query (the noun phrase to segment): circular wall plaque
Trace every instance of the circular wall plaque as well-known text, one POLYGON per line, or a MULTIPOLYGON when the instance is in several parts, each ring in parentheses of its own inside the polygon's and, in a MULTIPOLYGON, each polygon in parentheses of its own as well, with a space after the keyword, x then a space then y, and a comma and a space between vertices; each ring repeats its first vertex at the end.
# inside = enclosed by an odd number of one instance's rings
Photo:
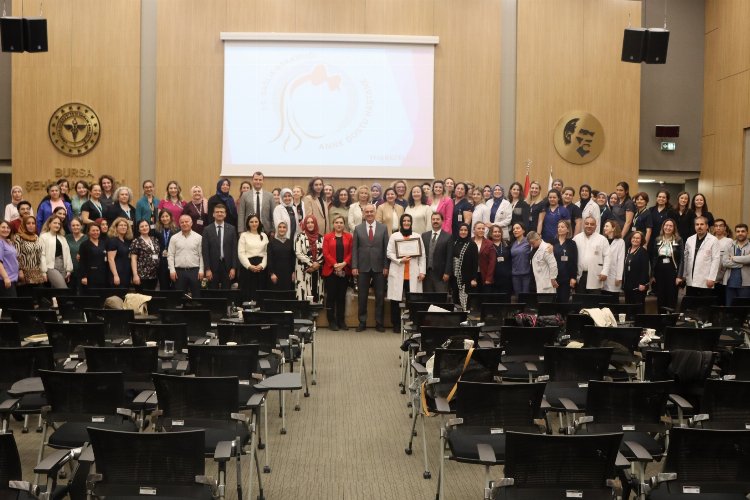
POLYGON ((604 147, 605 139, 603 128, 598 119, 588 112, 582 111, 572 111, 562 116, 555 127, 553 141, 558 154, 568 162, 576 164, 584 164, 592 161, 599 156, 604 147))
POLYGON ((68 103, 57 109, 50 118, 48 132, 53 146, 65 155, 75 157, 87 154, 96 146, 100 137, 100 126, 99 119, 95 112, 85 104, 77 103, 68 103))

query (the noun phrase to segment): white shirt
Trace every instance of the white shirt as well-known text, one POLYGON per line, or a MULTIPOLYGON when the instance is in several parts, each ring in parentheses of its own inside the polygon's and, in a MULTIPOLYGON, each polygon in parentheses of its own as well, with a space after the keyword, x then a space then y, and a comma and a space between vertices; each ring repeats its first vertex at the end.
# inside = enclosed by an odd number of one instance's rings
POLYGON ((602 288, 602 282, 598 280, 600 275, 608 276, 610 272, 609 243, 605 237, 598 233, 594 232, 591 236, 587 236, 585 232, 581 232, 573 238, 578 250, 578 263, 577 278, 580 279, 583 273, 587 272, 587 278, 586 289, 598 289, 602 288))

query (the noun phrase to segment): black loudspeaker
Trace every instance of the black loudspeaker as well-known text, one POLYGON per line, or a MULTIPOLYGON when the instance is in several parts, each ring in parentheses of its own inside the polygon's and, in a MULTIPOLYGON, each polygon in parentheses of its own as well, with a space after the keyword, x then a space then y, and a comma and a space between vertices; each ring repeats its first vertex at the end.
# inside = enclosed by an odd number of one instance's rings
POLYGON ((2 48, 2 52, 23 52, 24 50, 23 19, 19 17, 2 17, 0 20, 0 36, 2 48))
POLYGON ((646 49, 644 57, 644 61, 648 64, 666 64, 667 56, 669 37, 669 31, 664 29, 655 28, 651 28, 646 31, 646 49))
POLYGON ((45 18, 23 18, 23 29, 25 50, 28 52, 48 52, 47 21, 45 18))
POLYGON ((626 28, 624 32, 621 60, 625 62, 641 63, 643 60, 646 48, 646 30, 642 28, 626 28))

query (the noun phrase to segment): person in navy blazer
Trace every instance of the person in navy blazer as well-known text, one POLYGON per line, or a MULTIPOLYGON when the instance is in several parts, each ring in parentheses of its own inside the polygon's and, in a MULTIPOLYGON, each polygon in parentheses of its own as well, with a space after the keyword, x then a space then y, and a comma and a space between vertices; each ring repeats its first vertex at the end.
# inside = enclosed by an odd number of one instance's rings
POLYGON ((202 234, 202 250, 204 266, 209 289, 230 289, 238 267, 238 242, 236 228, 226 221, 227 209, 224 204, 218 204, 213 207, 213 222, 205 227, 202 234), (222 226, 222 242, 219 241, 218 228, 222 226), (223 260, 222 257, 220 244, 223 244, 223 260))
POLYGON ((387 247, 391 231, 383 224, 375 221, 376 206, 369 204, 363 210, 364 221, 355 227, 353 237, 352 264, 352 273, 358 280, 358 313, 359 325, 356 331, 364 331, 366 327, 368 294, 370 286, 374 287, 376 307, 375 312, 376 330, 384 333, 384 308, 385 288, 388 271, 387 247), (373 236, 370 240, 370 229, 372 229, 373 236))

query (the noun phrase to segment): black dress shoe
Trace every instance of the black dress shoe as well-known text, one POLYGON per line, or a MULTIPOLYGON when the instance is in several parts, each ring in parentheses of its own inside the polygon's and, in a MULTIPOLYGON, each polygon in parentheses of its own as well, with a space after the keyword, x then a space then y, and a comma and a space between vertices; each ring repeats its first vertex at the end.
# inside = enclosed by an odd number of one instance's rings
POLYGON ((385 332, 385 329, 383 325, 376 325, 376 331, 381 332, 385 332))
POLYGON ((329 324, 329 329, 333 331, 339 331, 339 328, 337 324, 336 323, 333 323, 329 324))
POLYGON ((357 332, 362 332, 366 329, 366 325, 361 323, 360 323, 356 329, 357 332))
POLYGON ((345 323, 341 323, 339 326, 339 329, 345 331, 349 330, 349 328, 345 323))

